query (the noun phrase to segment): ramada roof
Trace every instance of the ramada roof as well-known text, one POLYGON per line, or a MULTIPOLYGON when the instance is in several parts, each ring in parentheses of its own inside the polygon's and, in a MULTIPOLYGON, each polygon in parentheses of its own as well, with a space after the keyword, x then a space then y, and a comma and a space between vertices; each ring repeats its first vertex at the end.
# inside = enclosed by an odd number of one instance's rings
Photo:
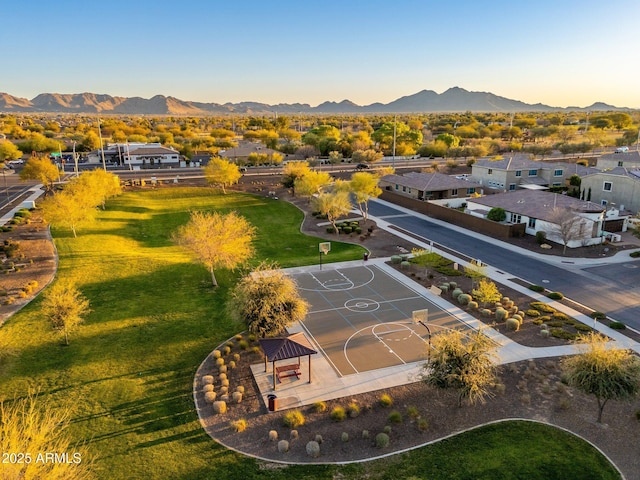
POLYGON ((393 174, 384 176, 381 180, 393 184, 405 186, 422 191, 439 191, 455 189, 465 189, 482 187, 479 184, 439 173, 429 173, 409 172, 401 176, 393 174))
POLYGON ((470 202, 492 208, 502 208, 506 211, 537 219, 552 221, 553 217, 554 209, 572 210, 578 213, 600 213, 605 211, 605 207, 590 201, 585 201, 566 195, 558 194, 537 190, 516 190, 516 191, 486 196, 472 199, 470 202))
POLYGON ((494 160, 487 158, 478 160, 474 165, 500 170, 514 170, 518 169, 541 168, 548 164, 543 163, 543 162, 531 160, 528 156, 517 155, 510 157, 506 157, 500 160, 494 160))
POLYGON ((133 156, 146 155, 162 155, 173 154, 178 155, 179 152, 168 148, 162 147, 141 147, 130 151, 129 155, 133 156))

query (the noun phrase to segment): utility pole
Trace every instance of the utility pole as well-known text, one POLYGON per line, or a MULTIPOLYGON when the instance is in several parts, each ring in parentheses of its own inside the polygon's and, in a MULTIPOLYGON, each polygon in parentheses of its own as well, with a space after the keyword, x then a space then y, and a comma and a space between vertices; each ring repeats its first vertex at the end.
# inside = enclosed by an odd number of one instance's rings
POLYGON ((76 141, 73 141, 73 156, 75 167, 75 174, 77 178, 79 174, 78 169, 78 159, 76 155, 75 147, 76 145, 76 141))
POLYGON ((397 115, 394 115, 394 120, 393 139, 392 165, 395 170, 395 165, 396 145, 396 131, 397 119, 397 115))
POLYGON ((103 142, 101 132, 100 119, 98 119, 98 127, 100 143, 101 154, 102 160, 103 168, 106 172, 106 164, 104 152, 103 142))

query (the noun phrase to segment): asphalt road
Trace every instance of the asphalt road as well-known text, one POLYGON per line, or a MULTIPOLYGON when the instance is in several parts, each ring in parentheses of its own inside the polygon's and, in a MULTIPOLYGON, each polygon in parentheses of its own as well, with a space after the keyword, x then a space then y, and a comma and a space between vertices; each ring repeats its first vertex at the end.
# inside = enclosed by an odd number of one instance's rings
POLYGON ((504 272, 555 291, 560 291, 566 296, 582 304, 586 305, 640 331, 640 261, 631 261, 620 264, 611 264, 586 268, 569 263, 565 265, 555 265, 544 260, 503 248, 498 242, 491 242, 489 238, 472 233, 462 233, 416 214, 408 214, 387 205, 372 201, 369 206, 370 216, 379 217, 392 224, 488 264, 504 272))

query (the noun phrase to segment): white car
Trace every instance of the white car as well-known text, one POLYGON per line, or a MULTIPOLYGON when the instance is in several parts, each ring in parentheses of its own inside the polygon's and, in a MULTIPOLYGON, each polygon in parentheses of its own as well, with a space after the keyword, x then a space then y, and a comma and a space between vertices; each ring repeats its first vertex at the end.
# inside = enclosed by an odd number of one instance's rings
POLYGON ((6 163, 8 166, 19 165, 23 164, 25 162, 21 159, 16 159, 18 160, 14 160, 6 162, 6 163))

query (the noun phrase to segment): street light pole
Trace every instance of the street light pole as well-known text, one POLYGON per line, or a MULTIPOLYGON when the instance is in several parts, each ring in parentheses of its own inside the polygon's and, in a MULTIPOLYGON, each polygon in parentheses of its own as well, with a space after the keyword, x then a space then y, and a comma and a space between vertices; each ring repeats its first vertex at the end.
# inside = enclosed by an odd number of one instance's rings
POLYGON ((98 119, 98 127, 100 143, 101 154, 102 158, 103 168, 106 172, 106 164, 104 152, 103 142, 102 138, 101 131, 100 119, 98 119))
POLYGON ((76 141, 74 141, 73 144, 73 156, 75 168, 75 173, 76 177, 79 175, 78 170, 78 160, 76 154, 75 148, 76 144, 76 141))

